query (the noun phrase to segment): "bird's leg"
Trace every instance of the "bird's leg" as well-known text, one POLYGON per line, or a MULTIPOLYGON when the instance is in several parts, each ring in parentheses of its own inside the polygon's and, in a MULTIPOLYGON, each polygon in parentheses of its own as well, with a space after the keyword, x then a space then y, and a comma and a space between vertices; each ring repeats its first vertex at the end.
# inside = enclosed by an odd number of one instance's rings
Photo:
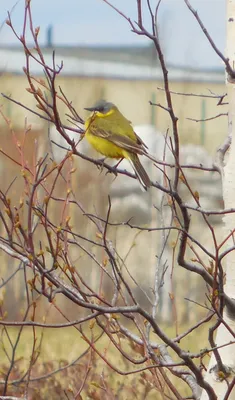
POLYGON ((123 161, 123 158, 122 158, 117 162, 118 163, 114 165, 113 168, 116 169, 117 169, 118 165, 123 161))
POLYGON ((113 167, 112 165, 112 170, 108 170, 106 173, 106 174, 110 173, 114 173, 117 177, 117 171, 116 170, 119 164, 122 162, 123 158, 121 158, 113 167))

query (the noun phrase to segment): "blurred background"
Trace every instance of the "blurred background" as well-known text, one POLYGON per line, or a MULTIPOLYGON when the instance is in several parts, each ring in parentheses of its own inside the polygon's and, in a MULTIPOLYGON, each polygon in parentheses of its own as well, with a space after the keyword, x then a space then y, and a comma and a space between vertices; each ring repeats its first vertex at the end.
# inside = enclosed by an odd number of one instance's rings
MULTIPOLYGON (((167 111, 149 105, 150 101, 166 106, 161 68, 153 44, 146 39, 131 32, 128 22, 101 0, 78 1, 74 0, 32 0, 33 19, 35 27, 40 26, 39 42, 47 63, 52 65, 52 54, 55 50, 57 64, 63 63, 63 69, 57 81, 81 117, 86 118, 84 107, 92 106, 97 99, 104 98, 115 103, 136 128, 136 130, 147 143, 152 153, 159 159, 163 159, 166 131, 171 135, 171 124, 167 111)), ((226 94, 224 69, 186 5, 180 0, 164 0, 159 7, 159 35, 169 71, 170 89, 175 92, 201 95, 205 97, 173 95, 173 104, 178 123, 181 146, 181 162, 211 165, 217 149, 227 133, 227 117, 213 118, 219 114, 227 114, 227 105, 217 106, 218 99, 205 96, 226 94)), ((156 210, 162 201, 161 194, 154 191, 142 195, 135 181, 124 176, 115 179, 102 173, 95 167, 80 159, 74 161, 77 169, 73 183, 77 196, 86 206, 88 211, 96 212, 102 217, 106 216, 108 193, 112 196, 112 219, 120 222, 132 217, 135 224, 157 226, 160 222, 156 210)), ((21 34, 24 14, 24 1, 4 0, 0 12, 0 91, 36 111, 34 98, 25 90, 28 86, 23 70, 25 63, 24 51, 8 26, 4 22, 9 10, 16 33, 21 34)), ((120 227, 109 231, 122 259, 126 260, 129 270, 143 287, 134 287, 140 301, 146 302, 142 288, 151 296, 158 251, 161 245, 161 236, 156 233, 143 232, 139 235, 127 227, 120 227), (146 277, 146 262, 149 266, 149 272, 146 277)), ((25 117, 32 128, 25 143, 25 153, 29 163, 51 151, 55 160, 60 161, 66 153, 56 146, 51 147, 50 138, 61 144, 61 139, 55 129, 28 111, 2 98, 0 102, 4 114, 10 121, 18 140, 23 140, 25 117)), ((182 284, 195 301, 206 291, 199 278, 193 276, 191 281, 188 274, 174 266, 172 244, 175 239, 174 235, 161 263, 163 268, 167 267, 161 300, 161 317, 171 322, 173 310, 171 294, 174 290, 184 307, 180 307, 180 318, 186 320, 195 319, 198 311, 191 312, 191 305, 183 299, 188 294, 182 293, 182 284), (177 278, 172 281, 172 267, 177 268, 177 278)), ((195 7, 216 44, 223 53, 225 46, 225 1, 213 0, 213 18, 211 18, 211 1, 194 0, 190 2, 195 7)), ((186 174, 194 190, 199 190, 202 205, 209 208, 220 207, 222 203, 220 179, 216 173, 190 172, 186 174)), ((0 117, 1 146, 8 154, 19 158, 6 121, 0 117)), ((2 187, 6 188, 20 171, 1 155, 1 173, 2 187)), ((127 16, 136 20, 136 1, 113 0, 112 4, 117 7, 127 16)), ((90 228, 81 213, 72 215, 77 230, 86 231, 88 236, 95 235, 94 228, 90 228)), ((202 230, 202 222, 195 214, 193 233, 210 246, 211 242, 208 232, 202 230)), ((99 279, 94 271, 90 274, 86 268, 91 261, 84 256, 79 262, 95 286, 99 279)), ((163 176, 149 162, 144 165, 153 179, 161 181, 163 176)), ((42 67, 32 62, 30 69, 33 76, 43 78, 42 67)), ((16 200, 23 189, 18 179, 11 189, 11 194, 16 200)), ((150 21, 146 5, 143 9, 144 21, 150 30, 150 21)), ((24 297, 23 289, 13 291, 16 301, 24 297)), ((182 184, 181 190, 185 201, 189 201, 191 197, 182 184)), ((60 105, 61 118, 66 122, 66 109, 60 105)), ((79 149, 85 152, 91 151, 82 140, 79 149)), ((219 235, 221 220, 215 219, 210 221, 217 227, 219 235)), ((1 272, 4 279, 8 276, 10 263, 8 259, 8 271, 1 272)), ((68 186, 60 185, 61 194, 68 186)), ((12 302, 12 293, 7 301, 12 302)), ((28 32, 28 43, 32 42, 28 32)), ((172 161, 171 155, 167 155, 167 159, 172 161)), ((93 157, 99 157, 92 151, 93 157)), ((75 253, 74 261, 79 257, 75 253)))

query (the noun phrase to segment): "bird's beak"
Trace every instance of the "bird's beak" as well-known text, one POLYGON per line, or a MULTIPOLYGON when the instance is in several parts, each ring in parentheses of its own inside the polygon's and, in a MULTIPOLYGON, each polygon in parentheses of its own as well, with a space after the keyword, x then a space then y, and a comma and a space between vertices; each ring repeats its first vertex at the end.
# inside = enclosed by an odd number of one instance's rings
POLYGON ((87 107, 89 108, 84 108, 84 110, 91 111, 91 112, 96 110, 95 109, 94 107, 87 107))

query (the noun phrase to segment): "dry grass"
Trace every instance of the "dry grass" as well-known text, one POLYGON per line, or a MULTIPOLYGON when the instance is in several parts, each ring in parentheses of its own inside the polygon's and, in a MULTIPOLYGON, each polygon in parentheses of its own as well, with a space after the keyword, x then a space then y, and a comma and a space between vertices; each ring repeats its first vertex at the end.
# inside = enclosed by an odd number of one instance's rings
MULTIPOLYGON (((31 370, 30 379, 46 375, 52 374, 45 379, 37 380, 29 384, 29 399, 47 399, 50 392, 50 399, 59 399, 73 398, 81 386, 84 378, 87 374, 86 382, 81 392, 81 398, 92 399, 140 399, 155 400, 162 399, 162 395, 158 392, 157 387, 164 383, 159 370, 155 375, 147 371, 125 376, 119 375, 100 359, 94 352, 88 351, 87 355, 72 366, 61 370, 55 374, 50 373, 59 368, 67 366, 83 353, 88 347, 85 341, 81 338, 81 334, 74 328, 46 329, 36 328, 34 337, 33 328, 28 327, 23 329, 16 351, 13 370, 10 375, 10 381, 21 378, 27 370, 32 356, 34 342, 35 346, 33 356, 38 358, 31 370)), ((2 344, 0 352, 1 366, 0 381, 3 381, 9 367, 9 361, 12 357, 12 346, 16 341, 19 330, 15 328, 8 328, 7 332, 3 327, 1 334, 2 344)), ((104 335, 99 341, 96 347, 102 355, 106 355, 110 363, 119 369, 125 372, 139 368, 126 361, 107 339, 104 335)), ((207 330, 202 327, 197 332, 193 332, 181 341, 182 348, 197 352, 206 345, 207 330)), ((136 358, 141 357, 138 346, 134 349, 125 338, 122 343, 123 349, 136 358)), ((189 393, 185 385, 168 373, 171 380, 185 397, 189 393)), ((16 387, 10 385, 7 393, 17 395, 24 393, 25 382, 16 387)), ((165 327, 165 331, 174 338, 174 327, 165 327)), ((95 327, 92 331, 88 328, 87 335, 98 336, 98 331, 95 327)), ((187 326, 182 326, 181 331, 186 330, 187 326)), ((165 393, 171 394, 165 387, 165 393)), ((158 339, 153 334, 153 340, 158 339)))

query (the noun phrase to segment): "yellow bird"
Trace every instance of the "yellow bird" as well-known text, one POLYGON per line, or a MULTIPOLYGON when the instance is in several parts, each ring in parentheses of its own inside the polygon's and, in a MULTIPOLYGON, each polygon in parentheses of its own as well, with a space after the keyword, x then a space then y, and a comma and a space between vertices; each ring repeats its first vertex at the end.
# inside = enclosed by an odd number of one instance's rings
POLYGON ((138 135, 135 133, 131 124, 121 113, 113 103, 100 100, 92 107, 84 109, 93 112, 85 122, 85 136, 89 143, 100 153, 106 157, 110 158, 121 159, 125 158, 129 161, 133 168, 140 183, 145 190, 151 186, 151 182, 148 175, 140 161, 138 155, 146 155, 148 158, 147 147, 138 135))

